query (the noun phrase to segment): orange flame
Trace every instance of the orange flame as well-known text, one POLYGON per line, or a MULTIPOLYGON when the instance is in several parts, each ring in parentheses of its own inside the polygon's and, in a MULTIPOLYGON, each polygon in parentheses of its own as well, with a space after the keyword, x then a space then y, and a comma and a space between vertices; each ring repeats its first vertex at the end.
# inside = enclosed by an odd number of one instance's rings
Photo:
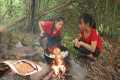
POLYGON ((55 57, 53 61, 52 68, 56 76, 60 76, 62 72, 62 75, 65 73, 66 69, 64 62, 64 59, 62 55, 61 54, 61 50, 58 48, 54 48, 53 51, 53 55, 54 53, 55 57))

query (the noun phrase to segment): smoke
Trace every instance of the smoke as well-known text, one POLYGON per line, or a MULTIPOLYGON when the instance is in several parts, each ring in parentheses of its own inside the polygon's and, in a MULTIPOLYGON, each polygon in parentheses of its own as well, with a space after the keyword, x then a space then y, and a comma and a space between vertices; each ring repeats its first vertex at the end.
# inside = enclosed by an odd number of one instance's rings
POLYGON ((39 63, 40 66, 41 64, 42 70, 31 75, 30 76, 31 79, 29 80, 44 80, 42 78, 47 75, 47 74, 50 70, 49 66, 47 64, 40 62, 39 63))
POLYGON ((84 69, 84 68, 81 67, 80 64, 78 64, 73 60, 70 61, 71 67, 71 68, 70 72, 74 80, 85 80, 86 73, 84 69))

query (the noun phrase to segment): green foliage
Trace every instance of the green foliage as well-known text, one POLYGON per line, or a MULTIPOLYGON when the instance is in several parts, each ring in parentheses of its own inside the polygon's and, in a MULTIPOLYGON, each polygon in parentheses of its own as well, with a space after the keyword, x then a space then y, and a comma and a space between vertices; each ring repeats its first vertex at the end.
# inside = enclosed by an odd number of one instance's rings
POLYGON ((45 20, 49 20, 53 18, 53 17, 57 15, 57 12, 52 12, 46 15, 41 17, 41 19, 45 20))
POLYGON ((0 24, 6 24, 6 23, 11 21, 9 20, 12 20, 16 19, 16 18, 24 15, 24 11, 25 9, 24 10, 25 5, 23 4, 24 2, 23 1, 25 0, 0 0, 0 24))
POLYGON ((111 37, 113 38, 114 36, 114 38, 120 36, 119 30, 111 28, 110 26, 106 26, 102 24, 100 24, 97 29, 102 36, 106 36, 111 37))
POLYGON ((78 10, 76 10, 79 16, 80 15, 83 13, 89 13, 94 16, 97 22, 98 28, 98 29, 102 35, 107 35, 112 36, 110 37, 117 35, 117 36, 119 35, 120 37, 119 33, 120 29, 119 32, 117 29, 120 27, 119 24, 120 26, 119 20, 120 22, 120 13, 119 15, 120 11, 120 3, 115 2, 115 0, 75 0, 73 6, 74 6, 73 8, 78 10), (102 30, 99 29, 103 28, 102 29, 102 30), (116 31, 117 30, 117 33, 116 31))
MULTIPOLYGON (((44 19, 50 19, 54 16, 58 16, 56 15, 61 14, 65 15, 66 20, 66 24, 65 29, 64 31, 69 33, 71 35, 77 32, 78 28, 77 29, 78 23, 78 17, 83 13, 88 13, 92 14, 95 18, 97 22, 98 31, 102 34, 100 35, 108 35, 112 37, 113 36, 119 36, 119 32, 120 30, 118 30, 120 23, 119 24, 120 18, 120 7, 119 3, 116 3, 112 0, 73 0, 73 2, 69 5, 67 7, 63 7, 66 9, 62 11, 57 10, 53 11, 39 18, 44 19), (74 33, 72 30, 74 29, 74 33), (117 29, 117 33, 116 31, 117 29), (72 28, 69 28, 70 27, 72 28), (72 31, 72 34, 71 32, 72 31)), ((5 25, 10 22, 15 20, 19 17, 23 17, 25 15, 27 16, 32 13, 28 11, 31 11, 29 10, 28 9, 33 6, 31 6, 31 0, 27 1, 28 0, 0 0, 0 24, 5 24, 5 25), (28 13, 30 14, 27 14, 28 13)), ((57 5, 60 6, 62 6, 58 4, 63 3, 65 3, 65 0, 36 0, 35 13, 35 15, 38 15, 38 18, 42 10, 44 10, 44 11, 57 5)), ((33 27, 36 27, 36 30, 38 30, 37 27, 39 25, 35 25, 38 23, 36 22, 35 22, 33 27)), ((26 23, 30 24, 26 21, 25 23, 26 23)), ((22 24, 24 23, 19 23, 22 24)), ((20 26, 23 27, 25 26, 20 26)), ((30 21, 29 19, 28 21, 30 21)), ((36 21, 38 21, 37 19, 36 21)))

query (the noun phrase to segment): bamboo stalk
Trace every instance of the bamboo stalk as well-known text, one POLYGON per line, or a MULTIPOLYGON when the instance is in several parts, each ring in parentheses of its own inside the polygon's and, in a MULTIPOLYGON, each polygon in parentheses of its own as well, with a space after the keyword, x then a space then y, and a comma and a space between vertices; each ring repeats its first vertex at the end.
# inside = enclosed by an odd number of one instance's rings
MULTIPOLYGON (((67 1, 67 2, 63 4, 62 2, 59 7, 59 5, 53 7, 46 10, 43 10, 39 12, 41 14, 37 16, 36 15, 35 20, 36 20, 40 18, 40 17, 45 15, 53 11, 58 10, 63 10, 63 7, 65 7, 69 5, 69 3, 70 5, 72 1, 70 0, 67 1)), ((17 19, 17 20, 10 22, 8 22, 8 24, 6 26, 8 29, 12 27, 10 26, 13 26, 18 23, 22 21, 25 21, 26 20, 26 16, 24 14, 24 16, 17 19)))

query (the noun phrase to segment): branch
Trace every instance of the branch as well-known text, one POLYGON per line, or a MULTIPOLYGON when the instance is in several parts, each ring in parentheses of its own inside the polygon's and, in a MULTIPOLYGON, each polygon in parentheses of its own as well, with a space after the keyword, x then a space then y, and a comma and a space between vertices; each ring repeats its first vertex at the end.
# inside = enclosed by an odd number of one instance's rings
POLYGON ((5 16, 8 12, 8 11, 7 9, 4 14, 0 17, 0 21, 2 21, 2 18, 3 20, 5 16))
POLYGON ((8 28, 12 28, 10 27, 22 21, 24 21, 26 17, 24 15, 23 17, 19 17, 17 20, 10 22, 5 26, 8 28))
MULTIPOLYGON (((40 17, 45 15, 53 11, 58 10, 63 10, 64 8, 72 3, 72 0, 67 0, 66 2, 59 4, 61 6, 57 6, 59 5, 53 7, 46 10, 44 10, 40 11, 41 14, 36 16, 35 19, 36 20, 40 18, 40 17), (38 18, 38 16, 39 16, 39 17, 38 18)), ((14 21, 13 22, 9 22, 8 25, 6 25, 7 28, 11 28, 11 26, 13 26, 21 21, 24 21, 26 18, 25 14, 23 17, 21 17, 14 21)))
POLYGON ((0 16, 0 20, 4 19, 4 18, 8 12, 11 7, 10 7, 6 10, 5 11, 1 17, 0 16))
MULTIPOLYGON (((61 6, 58 6, 58 5, 53 7, 49 9, 40 11, 41 15, 40 13, 39 19, 42 15, 43 16, 53 11, 62 9, 63 11, 64 8, 72 3, 72 0, 67 0, 67 1, 60 4, 58 4, 61 6)), ((37 17, 36 19, 38 19, 37 17)))

